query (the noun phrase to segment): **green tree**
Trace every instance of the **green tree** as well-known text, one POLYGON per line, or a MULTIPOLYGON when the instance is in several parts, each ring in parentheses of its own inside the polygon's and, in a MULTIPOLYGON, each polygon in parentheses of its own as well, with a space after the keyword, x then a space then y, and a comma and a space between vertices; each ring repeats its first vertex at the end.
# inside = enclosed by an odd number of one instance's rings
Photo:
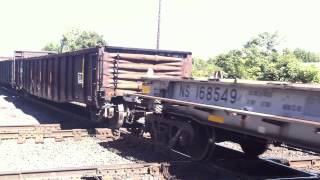
POLYGON ((44 48, 41 49, 45 51, 50 51, 61 52, 60 45, 52 42, 48 43, 47 46, 46 44, 44 48))
POLYGON ((223 71, 227 78, 242 78, 246 77, 245 62, 245 61, 242 56, 242 51, 238 50, 232 50, 225 54, 221 54, 212 59, 208 61, 208 64, 214 64, 221 68, 223 71))
POLYGON ((296 48, 293 53, 294 53, 294 54, 297 58, 302 60, 304 62, 320 62, 320 55, 316 53, 308 51, 298 48, 296 48))
POLYGON ((59 43, 49 42, 43 49, 43 50, 50 51, 56 51, 60 53, 63 52, 72 51, 80 49, 92 47, 100 45, 106 45, 106 41, 103 38, 103 36, 98 34, 98 33, 91 31, 82 31, 78 29, 72 29, 72 30, 63 34, 61 39, 59 43))
POLYGON ((192 76, 195 77, 209 77, 213 72, 217 71, 221 71, 221 68, 220 68, 213 63, 210 63, 210 58, 209 61, 202 59, 198 58, 194 58, 193 61, 192 72, 192 76))
POLYGON ((290 54, 283 54, 281 55, 276 63, 276 68, 278 72, 278 79, 274 79, 276 80, 281 81, 288 81, 295 82, 299 80, 299 73, 301 70, 302 65, 300 60, 296 58, 296 56, 292 53, 288 53, 290 54))
POLYGON ((244 46, 246 48, 258 47, 259 48, 263 51, 269 53, 278 51, 278 46, 281 42, 282 40, 277 32, 272 33, 266 32, 263 33, 259 34, 247 42, 244 46))
POLYGON ((271 56, 266 55, 266 53, 260 49, 256 47, 252 47, 248 48, 244 48, 242 51, 244 52, 244 56, 243 56, 245 64, 244 65, 247 73, 246 79, 252 79, 256 80, 258 79, 262 79, 264 71, 266 71, 267 66, 270 62, 271 64, 271 56))
POLYGON ((299 75, 299 80, 304 83, 311 83, 309 82, 316 83, 320 83, 320 69, 313 65, 312 65, 308 67, 306 67, 300 70, 299 75))

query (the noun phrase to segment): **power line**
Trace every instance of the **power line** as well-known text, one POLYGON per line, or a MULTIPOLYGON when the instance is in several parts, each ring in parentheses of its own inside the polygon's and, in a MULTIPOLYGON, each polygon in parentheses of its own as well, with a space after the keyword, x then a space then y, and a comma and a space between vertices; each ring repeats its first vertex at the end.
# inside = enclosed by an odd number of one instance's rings
POLYGON ((161 17, 161 1, 163 0, 159 0, 158 13, 158 23, 157 36, 157 40, 156 49, 159 49, 160 43, 160 25, 161 19, 160 21, 161 17))

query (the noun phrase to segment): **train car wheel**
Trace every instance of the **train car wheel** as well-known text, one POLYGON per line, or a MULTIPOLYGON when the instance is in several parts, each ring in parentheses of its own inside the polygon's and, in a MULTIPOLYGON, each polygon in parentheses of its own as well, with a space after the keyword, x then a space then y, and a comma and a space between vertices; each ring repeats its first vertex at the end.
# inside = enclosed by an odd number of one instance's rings
POLYGON ((205 161, 209 160, 212 156, 214 150, 215 144, 214 145, 215 139, 215 134, 214 129, 199 125, 196 125, 194 128, 194 137, 191 144, 187 147, 186 148, 187 153, 188 153, 193 161, 205 161))
POLYGON ((123 125, 126 114, 125 112, 124 105, 122 104, 116 104, 114 108, 114 114, 112 118, 108 119, 108 123, 111 129, 112 128, 116 128, 116 129, 121 127, 123 125))
POLYGON ((101 115, 102 111, 101 113, 102 110, 100 110, 94 107, 89 107, 90 118, 91 122, 101 122, 102 120, 102 113, 101 115))

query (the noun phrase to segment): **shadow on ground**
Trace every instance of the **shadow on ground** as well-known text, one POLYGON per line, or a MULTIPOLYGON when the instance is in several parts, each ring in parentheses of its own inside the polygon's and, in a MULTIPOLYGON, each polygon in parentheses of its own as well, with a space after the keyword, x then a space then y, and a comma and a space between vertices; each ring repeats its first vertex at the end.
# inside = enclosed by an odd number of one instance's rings
POLYGON ((140 163, 140 162, 155 163, 166 163, 170 164, 168 171, 168 179, 173 179, 192 180, 196 179, 199 180, 203 180, 212 179, 214 176, 214 174, 201 167, 196 163, 190 163, 188 158, 182 157, 175 153, 170 153, 161 149, 160 147, 156 147, 148 143, 143 142, 143 140, 132 140, 129 135, 128 138, 125 134, 124 137, 116 140, 105 142, 98 143, 103 147, 127 159, 140 163))
MULTIPOLYGON (((2 88, 0 88, 0 95, 5 96, 4 99, 6 101, 13 104, 16 108, 22 111, 21 117, 14 117, 17 118, 21 118, 23 122, 28 120, 25 120, 28 115, 30 116, 40 124, 52 124, 57 123, 61 124, 61 128, 64 129, 74 129, 79 128, 86 129, 90 129, 97 126, 98 125, 87 122, 84 122, 72 117, 71 118, 62 113, 58 112, 47 107, 41 106, 41 105, 28 100, 24 98, 25 97, 21 94, 11 93, 6 90, 2 88)), ((78 108, 74 105, 64 104, 60 104, 61 107, 65 109, 76 109, 78 110, 78 114, 84 114, 87 112, 82 112, 80 111, 85 111, 85 109, 78 108)), ((29 125, 31 123, 25 122, 29 125)), ((17 115, 12 115, 15 116, 17 115)))

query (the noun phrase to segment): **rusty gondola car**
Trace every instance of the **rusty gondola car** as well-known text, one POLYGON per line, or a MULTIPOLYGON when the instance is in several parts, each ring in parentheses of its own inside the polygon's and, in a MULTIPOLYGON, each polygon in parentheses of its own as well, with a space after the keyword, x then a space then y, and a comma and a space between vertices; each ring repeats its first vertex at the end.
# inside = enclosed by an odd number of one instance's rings
POLYGON ((14 87, 15 83, 15 65, 14 67, 15 60, 20 59, 34 57, 47 55, 52 54, 56 54, 56 52, 50 51, 31 51, 21 50, 18 50, 14 51, 14 57, 0 57, 0 84, 7 87, 14 87))
POLYGON ((4 86, 10 87, 13 82, 13 58, 8 57, 4 58, 0 57, 0 84, 4 86))
POLYGON ((115 119, 114 126, 119 127, 122 125, 125 111, 124 103, 122 97, 123 93, 128 92, 136 92, 140 90, 141 82, 141 77, 151 72, 162 77, 190 77, 191 73, 191 52, 185 52, 129 48, 104 46, 85 49, 77 51, 29 58, 16 59, 15 64, 15 84, 16 88, 38 97, 52 101, 61 103, 74 102, 84 104, 90 111, 92 120, 100 122, 106 119, 115 119))

